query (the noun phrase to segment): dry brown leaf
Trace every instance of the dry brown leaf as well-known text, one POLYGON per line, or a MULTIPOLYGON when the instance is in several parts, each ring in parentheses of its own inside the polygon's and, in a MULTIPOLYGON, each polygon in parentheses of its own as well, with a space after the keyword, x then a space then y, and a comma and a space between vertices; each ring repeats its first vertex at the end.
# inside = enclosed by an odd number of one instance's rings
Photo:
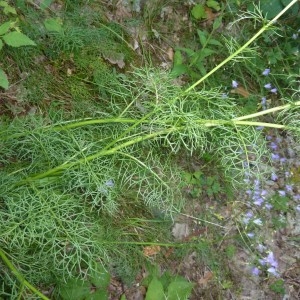
POLYGON ((155 245, 151 246, 147 246, 143 248, 143 254, 147 257, 149 257, 155 255, 160 252, 161 249, 159 245, 155 245))
POLYGON ((234 94, 238 94, 246 98, 247 98, 251 95, 250 94, 244 87, 240 86, 239 86, 236 88, 231 90, 230 92, 234 94))
POLYGON ((210 24, 221 14, 219 13, 214 13, 212 9, 208 7, 205 6, 206 19, 205 20, 210 24))
POLYGON ((167 259, 174 251, 174 248, 169 247, 171 248, 167 249, 167 250, 164 255, 167 259))
POLYGON ((172 47, 168 48, 167 53, 169 60, 173 62, 174 52, 172 48, 170 48, 172 47))
POLYGON ((201 285, 207 285, 207 284, 213 277, 213 273, 209 271, 210 272, 206 272, 203 277, 198 280, 198 283, 201 285))

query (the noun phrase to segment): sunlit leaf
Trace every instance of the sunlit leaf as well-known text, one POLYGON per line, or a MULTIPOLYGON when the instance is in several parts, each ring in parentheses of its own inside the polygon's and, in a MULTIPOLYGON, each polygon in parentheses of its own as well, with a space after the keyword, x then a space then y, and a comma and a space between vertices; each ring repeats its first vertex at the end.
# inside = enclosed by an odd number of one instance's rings
POLYGON ((219 11, 221 9, 220 5, 217 1, 213 0, 208 0, 207 2, 206 0, 206 5, 210 8, 215 9, 213 10, 219 11))
POLYGON ((110 279, 110 274, 106 271, 102 265, 98 264, 95 270, 92 271, 90 276, 90 280, 94 286, 95 285, 98 288, 105 288, 109 285, 110 279))
POLYGON ((170 284, 168 287, 168 290, 167 299, 170 300, 187 299, 190 295, 194 284, 189 282, 185 279, 183 278, 179 278, 179 279, 172 282, 170 284))
MULTIPOLYGON (((3 70, 1 68, 0 70, 0 87, 5 88, 3 89, 8 89, 9 83, 7 77, 7 76, 3 70)), ((2 44, 2 41, 1 42, 2 44)))
POLYGON ((148 287, 146 296, 145 300, 164 300, 165 298, 163 287, 162 283, 159 281, 157 277, 153 277, 148 287))
POLYGON ((15 31, 14 32, 10 32, 6 34, 2 37, 5 43, 10 46, 14 47, 18 47, 32 45, 36 45, 34 41, 33 41, 28 37, 22 33, 15 31))
POLYGON ((44 21, 44 25, 47 30, 47 31, 52 32, 60 32, 62 31, 62 27, 61 22, 59 19, 55 18, 49 18, 44 21))
POLYGON ((78 279, 69 279, 66 284, 62 285, 60 288, 60 295, 63 300, 82 300, 86 298, 90 293, 90 286, 88 282, 78 279))
POLYGON ((199 20, 206 17, 206 14, 204 6, 200 4, 196 4, 192 9, 191 12, 192 16, 196 19, 199 20))
POLYGON ((43 0, 40 5, 40 8, 43 10, 47 8, 52 4, 53 0, 43 0))
POLYGON ((7 21, 9 22, 6 22, 0 25, 0 35, 2 35, 8 32, 12 24, 12 21, 7 21))

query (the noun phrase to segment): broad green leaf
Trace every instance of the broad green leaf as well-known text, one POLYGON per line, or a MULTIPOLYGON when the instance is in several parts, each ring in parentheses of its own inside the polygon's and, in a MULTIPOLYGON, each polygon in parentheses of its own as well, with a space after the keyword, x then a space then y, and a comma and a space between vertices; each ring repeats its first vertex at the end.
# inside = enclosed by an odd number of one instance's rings
POLYGON ((207 37, 207 32, 205 31, 197 30, 197 33, 199 37, 200 41, 200 42, 203 48, 205 46, 207 42, 207 38, 206 35, 207 37))
MULTIPOLYGON (((268 1, 261 1, 260 6, 260 8, 262 12, 266 18, 271 19, 275 17, 284 7, 280 0, 272 0, 268 1)), ((248 7, 249 10, 254 11, 255 11, 255 8, 253 4, 251 2, 248 7)))
POLYGON ((213 39, 210 39, 208 42, 208 44, 219 46, 223 46, 222 43, 217 40, 213 39))
POLYGON ((203 172, 201 171, 195 171, 193 174, 194 177, 198 179, 200 179, 203 174, 203 172))
POLYGON ((92 271, 90 276, 90 280, 94 286, 95 285, 98 288, 105 288, 109 285, 110 279, 110 274, 106 271, 102 265, 98 264, 95 270, 92 271))
POLYGON ((9 83, 7 77, 7 76, 3 70, 1 68, 0 70, 0 87, 5 88, 3 89, 8 89, 9 83))
POLYGON ((47 8, 52 4, 53 0, 43 0, 40 5, 40 8, 43 10, 47 8))
POLYGON ((61 22, 59 19, 51 18, 50 19, 46 19, 44 22, 44 25, 47 30, 47 31, 52 32, 60 32, 62 31, 62 27, 61 22))
POLYGON ((34 41, 33 41, 28 37, 22 33, 15 31, 14 32, 10 32, 6 34, 2 37, 5 43, 10 46, 15 47, 25 46, 30 45, 36 45, 34 41))
POLYGON ((4 13, 4 14, 8 15, 10 13, 16 15, 17 13, 15 9, 16 8, 10 7, 12 6, 8 6, 6 7, 5 7, 3 11, 4 13))
MULTIPOLYGON (((295 3, 294 2, 294 6, 293 4, 292 6, 286 13, 290 15, 291 16, 296 16, 298 15, 299 17, 300 9, 300 3, 299 1, 295 3)), ((286 6, 292 1, 290 0, 281 0, 281 3, 285 6, 286 6)))
POLYGON ((192 9, 191 12, 192 16, 196 19, 199 20, 206 17, 206 14, 204 6, 200 4, 196 4, 192 9))
POLYGON ((10 21, 7 21, 9 22, 6 22, 1 25, 0 26, 0 35, 2 35, 8 32, 10 28, 12 23, 14 22, 10 21))
POLYGON ((220 5, 217 1, 213 0, 208 0, 207 2, 206 0, 206 5, 210 8, 215 9, 213 10, 219 11, 221 9, 220 5))
POLYGON ((188 53, 186 54, 190 57, 192 57, 197 53, 191 49, 182 47, 178 47, 177 49, 186 53, 188 53))
POLYGON ((202 62, 200 62, 195 65, 199 71, 202 76, 206 75, 207 72, 202 62))
POLYGON ((8 5, 9 4, 5 1, 0 1, 0 7, 7 7, 8 5))
POLYGON ((66 284, 60 287, 60 295, 63 300, 82 300, 89 296, 90 292, 90 286, 88 282, 80 279, 69 279, 66 284))
POLYGON ((177 64, 179 65, 174 65, 174 66, 170 74, 171 77, 175 78, 188 73, 188 69, 186 65, 182 64, 177 64))
POLYGON ((173 61, 174 66, 175 65, 179 65, 183 63, 183 58, 181 52, 179 50, 175 50, 173 61))
POLYGON ((83 299, 86 300, 109 300, 107 291, 101 290, 97 290, 96 292, 92 293, 91 293, 87 296, 83 299))
POLYGON ((127 295, 123 294, 120 299, 121 300, 127 300, 126 296, 127 295))
POLYGON ((165 300, 165 294, 164 296, 163 286, 161 282, 159 281, 157 277, 153 277, 153 278, 148 287, 145 300, 165 300))
POLYGON ((2 40, 0 38, 0 51, 3 47, 3 45, 4 45, 2 40))
POLYGON ((222 22, 222 16, 221 16, 217 18, 216 18, 213 23, 213 30, 215 30, 219 28, 221 26, 222 22))
POLYGON ((188 299, 189 295, 190 296, 192 289, 194 285, 195 284, 191 283, 184 279, 179 279, 170 283, 169 287, 168 285, 168 290, 167 299, 170 300, 181 300, 188 299))
POLYGON ((216 53, 216 51, 208 48, 204 48, 206 49, 202 49, 200 53, 200 56, 202 59, 206 57, 211 55, 212 54, 216 53))

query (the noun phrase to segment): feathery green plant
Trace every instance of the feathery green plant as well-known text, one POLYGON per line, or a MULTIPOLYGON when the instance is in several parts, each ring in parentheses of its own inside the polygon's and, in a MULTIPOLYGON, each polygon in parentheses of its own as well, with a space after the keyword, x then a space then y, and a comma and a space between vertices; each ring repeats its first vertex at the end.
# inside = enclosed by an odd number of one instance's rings
POLYGON ((144 245, 133 238, 123 241, 124 233, 113 226, 113 221, 124 211, 132 209, 133 204, 153 211, 157 210, 166 217, 180 210, 182 203, 181 192, 179 188, 180 174, 167 157, 178 150, 196 154, 213 153, 218 157, 228 177, 237 186, 245 174, 256 176, 268 171, 264 166, 265 157, 268 153, 262 134, 256 127, 260 126, 284 129, 300 137, 299 110, 300 102, 293 102, 249 115, 242 116, 233 98, 224 98, 220 89, 195 89, 199 84, 244 50, 280 16, 273 20, 267 24, 247 43, 190 87, 186 89, 176 86, 167 73, 153 69, 137 69, 130 75, 120 77, 116 85, 99 84, 99 88, 105 88, 113 100, 106 111, 104 107, 99 117, 54 121, 40 117, 29 117, 1 123, 0 174, 0 220, 2 224, 0 239, 3 256, 14 263, 28 281, 36 284, 53 283, 58 276, 65 280, 75 275, 83 277, 86 272, 94 270, 94 262, 100 262, 109 267, 114 254, 122 250, 115 248, 119 244, 144 245), (257 121, 258 117, 279 112, 279 123, 269 123, 257 121))

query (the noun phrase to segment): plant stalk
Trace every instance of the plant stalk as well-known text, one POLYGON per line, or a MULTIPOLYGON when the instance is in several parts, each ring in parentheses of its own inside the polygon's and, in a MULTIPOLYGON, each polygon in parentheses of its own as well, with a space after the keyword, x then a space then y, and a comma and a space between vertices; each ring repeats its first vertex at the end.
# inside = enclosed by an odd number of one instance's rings
POLYGON ((248 41, 235 52, 232 54, 209 72, 188 88, 187 88, 185 92, 188 92, 193 89, 223 66, 224 65, 230 61, 236 56, 242 52, 265 31, 283 15, 289 8, 295 4, 299 0, 293 0, 275 17, 265 25, 248 41))
POLYGON ((46 300, 50 300, 49 298, 44 295, 36 288, 26 280, 24 278, 10 261, 2 249, 0 247, 0 256, 4 262, 11 271, 22 285, 24 285, 35 294, 39 296, 41 299, 46 300))

